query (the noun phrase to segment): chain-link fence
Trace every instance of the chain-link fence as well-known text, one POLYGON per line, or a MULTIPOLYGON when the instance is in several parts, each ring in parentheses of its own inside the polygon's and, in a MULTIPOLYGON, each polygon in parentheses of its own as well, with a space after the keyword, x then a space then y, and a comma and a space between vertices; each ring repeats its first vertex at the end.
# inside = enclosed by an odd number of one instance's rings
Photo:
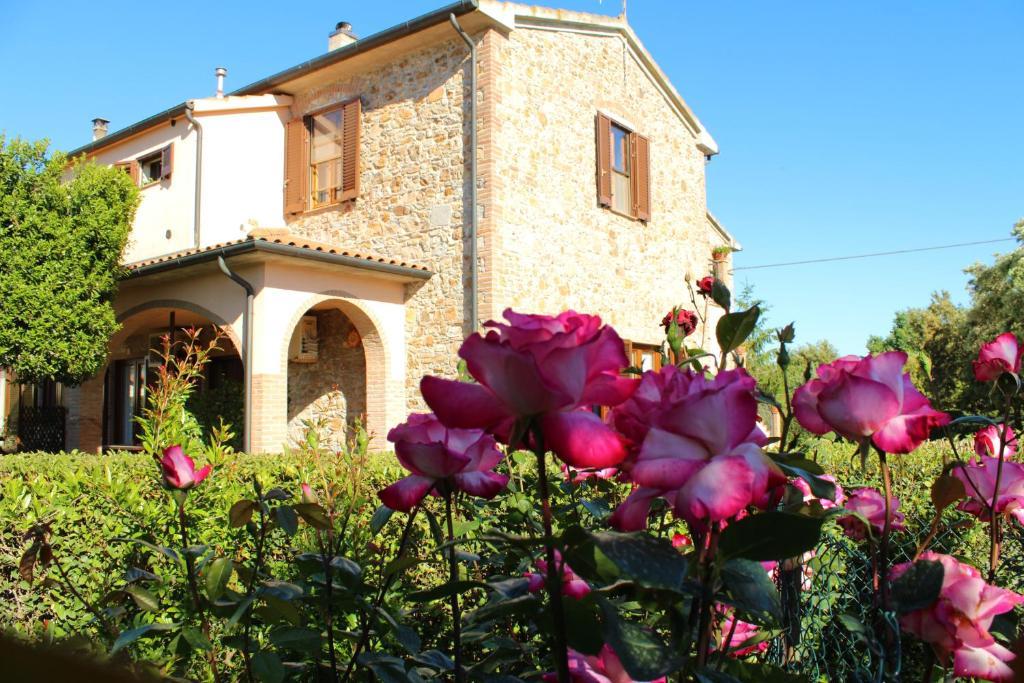
MULTIPOLYGON (((818 549, 799 563, 783 564, 775 574, 786 619, 781 635, 772 641, 764 656, 770 662, 809 681, 840 681, 883 680, 881 673, 886 664, 881 651, 873 651, 867 640, 857 632, 857 623, 869 630, 879 627, 873 620, 880 618, 872 606, 876 596, 871 558, 868 547, 843 536, 838 528, 829 529, 818 549)), ((906 635, 885 647, 889 673, 885 680, 921 680, 928 659, 926 645, 906 635)), ((1019 591, 1024 587, 1024 561, 1020 528, 1006 524, 999 573, 999 585, 1019 591)), ((929 545, 929 550, 960 556, 972 540, 966 537, 975 529, 973 542, 977 545, 978 533, 967 517, 952 521, 929 545)), ((928 528, 926 523, 907 525, 919 533, 895 535, 890 550, 893 564, 911 561, 928 528)), ((891 628, 896 631, 895 615, 887 615, 891 628)))

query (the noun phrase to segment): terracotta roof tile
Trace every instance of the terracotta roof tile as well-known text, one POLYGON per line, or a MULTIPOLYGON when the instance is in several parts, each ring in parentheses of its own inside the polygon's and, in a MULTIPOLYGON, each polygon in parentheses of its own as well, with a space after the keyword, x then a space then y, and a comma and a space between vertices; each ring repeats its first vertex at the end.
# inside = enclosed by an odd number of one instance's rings
POLYGON ((392 259, 376 255, 343 248, 337 245, 308 239, 292 234, 286 230, 272 229, 258 229, 250 232, 247 237, 236 240, 222 242, 198 248, 192 248, 126 264, 125 268, 130 271, 146 266, 169 261, 196 254, 208 252, 253 241, 258 241, 283 245, 325 253, 341 255, 373 262, 398 266, 429 272, 426 267, 399 259, 392 259))

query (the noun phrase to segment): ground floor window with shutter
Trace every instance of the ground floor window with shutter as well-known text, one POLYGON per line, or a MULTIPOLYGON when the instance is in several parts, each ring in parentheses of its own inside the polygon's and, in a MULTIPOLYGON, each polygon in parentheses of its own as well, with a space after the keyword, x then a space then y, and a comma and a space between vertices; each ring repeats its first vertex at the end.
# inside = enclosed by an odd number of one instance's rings
POLYGON ((598 195, 600 204, 618 213, 644 221, 649 220, 651 212, 650 199, 650 144, 648 139, 600 112, 597 116, 598 195))

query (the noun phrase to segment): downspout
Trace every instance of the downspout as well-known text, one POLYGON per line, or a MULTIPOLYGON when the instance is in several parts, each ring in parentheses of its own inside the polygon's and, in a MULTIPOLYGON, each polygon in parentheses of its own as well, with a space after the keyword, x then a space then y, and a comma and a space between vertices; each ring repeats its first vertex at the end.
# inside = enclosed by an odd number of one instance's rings
POLYGON ((194 118, 194 101, 190 100, 186 104, 184 112, 185 117, 194 128, 197 134, 196 157, 194 200, 193 242, 196 249, 200 246, 201 201, 202 173, 203 130, 201 124, 194 118))
POLYGON ((470 49, 471 64, 470 85, 471 94, 470 103, 470 230, 470 278, 468 335, 474 333, 478 327, 478 245, 477 241, 478 231, 477 168, 477 47, 475 43, 460 25, 454 13, 450 13, 449 17, 451 24, 470 49))
POLYGON ((230 269, 222 255, 218 255, 218 265, 221 271, 229 278, 244 289, 246 293, 246 304, 244 313, 243 324, 244 402, 243 453, 251 453, 252 399, 252 374, 253 360, 252 356, 253 340, 253 312, 254 288, 249 282, 230 269))

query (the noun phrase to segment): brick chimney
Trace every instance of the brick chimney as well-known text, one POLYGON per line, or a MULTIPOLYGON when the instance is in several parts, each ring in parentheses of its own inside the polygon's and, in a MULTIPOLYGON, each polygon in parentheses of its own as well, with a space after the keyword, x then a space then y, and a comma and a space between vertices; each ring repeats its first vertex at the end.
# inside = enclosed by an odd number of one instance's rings
POLYGON ((328 48, 329 52, 348 45, 357 41, 357 36, 353 33, 351 24, 343 21, 337 23, 334 31, 329 35, 328 48))
POLYGON ((95 141, 107 136, 109 120, 101 118, 94 118, 92 121, 92 140, 95 141))

